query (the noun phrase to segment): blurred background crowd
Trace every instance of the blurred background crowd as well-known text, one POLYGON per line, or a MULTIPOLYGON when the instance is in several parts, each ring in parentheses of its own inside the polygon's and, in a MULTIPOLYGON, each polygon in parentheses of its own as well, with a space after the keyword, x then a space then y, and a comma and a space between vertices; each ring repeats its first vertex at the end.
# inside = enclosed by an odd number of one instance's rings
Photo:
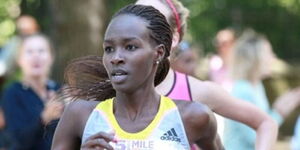
MULTIPOLYGON (((253 103, 262 109, 272 108, 270 113, 280 125, 279 135, 276 150, 300 150, 300 96, 299 92, 300 80, 300 1, 295 0, 180 0, 190 11, 187 28, 188 32, 170 59, 172 68, 180 72, 188 74, 202 80, 211 80, 221 85, 234 96, 253 103), (283 115, 279 117, 276 111, 283 115)), ((63 104, 51 100, 56 96, 59 89, 63 83, 63 71, 69 61, 80 56, 93 55, 102 55, 102 45, 103 33, 110 17, 120 8, 136 1, 132 0, 123 1, 117 0, 74 0, 70 1, 52 0, 0 0, 0 96, 0 147, 4 148, 11 147, 17 148, 18 144, 24 147, 33 147, 37 144, 33 141, 38 140, 41 145, 51 143, 52 136, 57 121, 63 110, 63 104)), ((236 126, 239 126, 235 122, 218 117, 218 125, 221 131, 228 125, 228 129, 223 132, 225 136, 230 132, 234 132, 236 126)))

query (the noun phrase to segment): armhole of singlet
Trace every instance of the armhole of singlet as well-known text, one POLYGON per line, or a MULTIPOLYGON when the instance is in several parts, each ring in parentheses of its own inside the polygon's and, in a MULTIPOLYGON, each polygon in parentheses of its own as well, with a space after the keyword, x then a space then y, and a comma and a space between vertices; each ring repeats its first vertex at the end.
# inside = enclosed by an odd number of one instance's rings
POLYGON ((174 104, 176 107, 178 115, 179 115, 182 127, 182 131, 183 130, 185 134, 184 134, 186 138, 187 142, 189 145, 190 149, 188 150, 193 150, 195 149, 191 149, 191 146, 188 139, 187 132, 187 131, 185 127, 186 126, 184 122, 182 113, 181 112, 179 109, 179 108, 176 102, 174 102, 178 100, 174 100, 170 98, 169 98, 174 104))
POLYGON ((188 90, 189 98, 190 96, 190 101, 193 101, 192 96, 190 85, 188 78, 188 75, 185 74, 186 80, 188 90))
POLYGON ((167 94, 164 96, 168 97, 172 92, 176 84, 176 79, 177 81, 176 77, 177 78, 176 72, 174 71, 173 70, 174 76, 173 83, 171 88, 167 94))
POLYGON ((86 130, 87 126, 87 125, 91 117, 91 116, 100 104, 101 103, 104 101, 99 101, 98 105, 97 103, 96 105, 91 111, 87 117, 87 118, 84 124, 83 130, 81 136, 80 138, 79 136, 80 142, 80 144, 84 144, 82 143, 84 142, 86 141, 83 141, 87 139, 83 139, 84 134, 87 129, 86 130))

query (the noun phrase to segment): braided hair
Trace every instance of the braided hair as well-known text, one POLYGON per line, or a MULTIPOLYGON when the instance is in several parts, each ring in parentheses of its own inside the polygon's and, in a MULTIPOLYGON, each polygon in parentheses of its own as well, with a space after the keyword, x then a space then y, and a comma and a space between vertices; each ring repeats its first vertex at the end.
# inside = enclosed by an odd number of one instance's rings
MULTIPOLYGON (((102 57, 98 56, 87 56, 78 58, 70 62, 66 68, 64 77, 68 86, 64 89, 68 95, 74 99, 78 99, 93 100, 102 101, 108 98, 115 97, 116 93, 111 84, 109 80, 108 75, 106 71, 102 62, 102 57)), ((156 86, 164 80, 168 73, 170 66, 168 58, 170 52, 172 41, 172 32, 168 23, 164 15, 157 10, 151 6, 137 5, 128 5, 115 14, 113 17, 114 18, 120 15, 127 14, 134 15, 143 19, 149 22, 147 27, 150 31, 150 37, 157 45, 162 44, 164 45, 164 50, 165 54, 163 59, 159 64, 157 69, 154 81, 154 85, 156 86)))

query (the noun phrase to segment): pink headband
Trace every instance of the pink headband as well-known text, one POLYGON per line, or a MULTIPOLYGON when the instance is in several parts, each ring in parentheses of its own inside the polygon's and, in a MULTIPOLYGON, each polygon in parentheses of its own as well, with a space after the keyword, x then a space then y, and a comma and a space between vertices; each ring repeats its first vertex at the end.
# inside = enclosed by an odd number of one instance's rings
POLYGON ((178 33, 180 34, 181 28, 179 15, 174 5, 171 0, 166 0, 168 4, 171 8, 173 13, 175 16, 175 17, 177 28, 178 33))

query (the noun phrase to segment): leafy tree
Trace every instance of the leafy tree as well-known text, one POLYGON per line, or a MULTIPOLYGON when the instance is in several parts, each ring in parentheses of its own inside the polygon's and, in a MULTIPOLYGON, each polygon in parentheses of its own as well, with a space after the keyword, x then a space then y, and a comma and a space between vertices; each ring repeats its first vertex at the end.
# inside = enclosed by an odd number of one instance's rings
POLYGON ((270 40, 276 53, 281 57, 291 61, 296 60, 300 57, 300 53, 299 49, 300 45, 300 18, 300 0, 242 0, 244 1, 236 0, 183 0, 183 2, 191 11, 191 15, 189 23, 189 29, 194 41, 197 42, 201 41, 204 46, 206 52, 214 51, 212 41, 217 31, 227 27, 232 27, 240 31, 246 28, 252 28, 266 35, 270 40))

